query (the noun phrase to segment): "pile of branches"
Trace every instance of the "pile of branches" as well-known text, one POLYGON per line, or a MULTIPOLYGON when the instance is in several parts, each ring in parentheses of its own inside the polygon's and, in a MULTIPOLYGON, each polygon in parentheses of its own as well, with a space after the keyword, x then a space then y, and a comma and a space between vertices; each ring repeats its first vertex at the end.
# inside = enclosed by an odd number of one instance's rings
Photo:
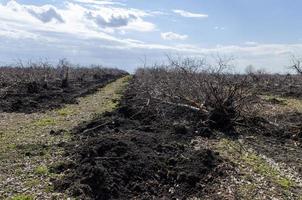
POLYGON ((232 135, 236 134, 235 126, 242 124, 246 115, 254 115, 249 108, 255 100, 255 95, 251 92, 249 84, 248 76, 235 74, 230 73, 228 69, 231 67, 231 60, 219 58, 215 65, 210 64, 203 60, 190 59, 178 60, 169 59, 169 63, 164 65, 149 67, 145 67, 137 70, 135 75, 134 88, 136 88, 136 100, 141 101, 141 108, 138 113, 150 108, 159 116, 164 117, 168 115, 170 111, 184 108, 191 112, 196 112, 200 114, 199 123, 212 129, 216 129, 232 135))

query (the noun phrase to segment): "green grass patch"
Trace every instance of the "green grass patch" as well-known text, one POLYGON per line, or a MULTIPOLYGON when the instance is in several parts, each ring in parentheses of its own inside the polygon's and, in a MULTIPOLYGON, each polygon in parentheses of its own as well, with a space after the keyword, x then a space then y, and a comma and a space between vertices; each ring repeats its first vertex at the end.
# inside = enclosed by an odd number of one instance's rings
POLYGON ((295 186, 295 183, 292 181, 286 178, 283 178, 281 177, 277 179, 276 182, 280 185, 285 188, 289 188, 295 186))
POLYGON ((16 196, 11 198, 11 200, 34 200, 34 197, 30 195, 26 195, 20 194, 22 195, 18 195, 16 196))
POLYGON ((249 154, 245 154, 242 158, 248 165, 252 167, 253 170, 257 173, 263 175, 261 176, 266 176, 270 178, 272 181, 286 189, 295 185, 295 182, 285 177, 283 177, 281 176, 279 171, 270 166, 264 159, 256 155, 257 154, 247 153, 249 154))
POLYGON ((42 118, 44 119, 40 119, 35 122, 34 123, 35 126, 43 127, 48 126, 52 126, 56 125, 56 123, 55 119, 51 118, 42 118))
POLYGON ((118 101, 110 101, 109 100, 108 105, 105 105, 109 108, 114 109, 118 106, 118 101))
POLYGON ((232 161, 240 166, 244 165, 249 167, 252 171, 254 173, 258 174, 267 178, 275 184, 280 186, 286 190, 296 185, 296 183, 292 180, 288 178, 281 175, 279 171, 271 166, 270 165, 266 160, 255 154, 247 151, 240 143, 226 139, 222 139, 218 145, 217 147, 219 152, 226 157, 232 161))
POLYGON ((40 175, 47 175, 49 172, 48 168, 45 166, 38 166, 34 171, 35 174, 40 175))
POLYGON ((271 95, 262 95, 261 98, 267 101, 272 102, 279 102, 280 105, 295 109, 302 112, 302 100, 300 99, 293 98, 287 97, 283 97, 271 95))
POLYGON ((11 149, 16 149, 17 145, 13 143, 12 144, 8 144, 7 147, 7 149, 13 150, 11 149))
POLYGON ((69 116, 74 114, 74 112, 71 108, 66 107, 64 108, 60 109, 56 112, 61 116, 69 116))
POLYGON ((263 99, 271 103, 276 104, 277 104, 285 106, 287 105, 286 99, 280 97, 278 96, 269 95, 265 96, 262 96, 262 100, 263 99))

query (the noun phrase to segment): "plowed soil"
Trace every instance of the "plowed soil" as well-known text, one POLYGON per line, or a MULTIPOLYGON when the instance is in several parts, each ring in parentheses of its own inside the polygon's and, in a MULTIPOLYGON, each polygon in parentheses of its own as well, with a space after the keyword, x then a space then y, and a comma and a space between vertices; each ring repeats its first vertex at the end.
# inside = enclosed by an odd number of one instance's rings
MULTIPOLYGON (((213 199, 218 198, 214 192, 222 179, 231 171, 231 165, 227 164, 218 154, 208 149, 201 148, 197 150, 192 147, 191 141, 193 137, 189 132, 186 127, 178 123, 170 126, 162 126, 160 122, 163 119, 147 119, 141 120, 137 114, 135 118, 133 115, 134 111, 130 109, 135 106, 131 96, 131 91, 128 90, 119 108, 115 111, 104 115, 75 129, 73 142, 66 146, 66 151, 73 161, 63 163, 51 169, 57 173, 65 172, 65 178, 55 181, 55 186, 58 191, 67 191, 67 193, 80 199, 95 199, 99 200, 114 199, 184 199, 195 198, 211 194, 213 199)), ((184 109, 181 113, 186 113, 184 109)))

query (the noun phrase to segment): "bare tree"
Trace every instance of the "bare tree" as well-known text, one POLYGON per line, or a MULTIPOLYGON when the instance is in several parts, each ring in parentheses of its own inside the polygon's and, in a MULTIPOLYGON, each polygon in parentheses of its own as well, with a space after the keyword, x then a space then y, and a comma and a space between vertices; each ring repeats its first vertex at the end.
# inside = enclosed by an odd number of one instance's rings
POLYGON ((300 74, 301 76, 302 74, 302 60, 296 57, 297 56, 292 56, 291 60, 292 64, 293 65, 289 68, 291 68, 296 71, 296 73, 300 74))
MULTIPOLYGON (((232 130, 234 125, 242 115, 248 103, 250 96, 248 84, 246 76, 227 73, 228 68, 231 67, 231 59, 225 59, 219 58, 214 65, 207 63, 205 59, 198 60, 194 59, 190 59, 174 60, 169 58, 169 63, 166 65, 154 66, 150 68, 139 69, 136 73, 137 86, 140 90, 138 93, 148 106, 152 101, 158 104, 172 105, 178 107, 185 107, 207 115, 207 120, 203 123, 207 123, 212 127, 225 130, 232 130)), ((163 105, 161 112, 164 112, 165 108, 163 105)), ((160 107, 159 105, 154 107, 160 107)))
POLYGON ((69 69, 71 65, 67 60, 68 59, 61 59, 59 62, 59 68, 61 68, 62 72, 62 78, 61 87, 64 88, 68 87, 69 83, 69 70, 71 69, 69 69))

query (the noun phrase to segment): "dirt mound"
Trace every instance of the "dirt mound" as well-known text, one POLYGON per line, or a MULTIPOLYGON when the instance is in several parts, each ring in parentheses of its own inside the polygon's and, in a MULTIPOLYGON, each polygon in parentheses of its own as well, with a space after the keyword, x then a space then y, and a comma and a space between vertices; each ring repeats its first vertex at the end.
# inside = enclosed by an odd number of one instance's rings
POLYGON ((63 190, 68 189, 69 193, 82 199, 87 199, 88 197, 92 199, 129 199, 135 197, 139 199, 148 199, 164 197, 170 198, 175 197, 197 196, 201 195, 208 189, 216 176, 222 175, 216 166, 222 161, 212 152, 208 150, 193 151, 195 152, 185 151, 184 145, 176 142, 164 142, 163 138, 157 138, 154 134, 140 132, 132 133, 126 134, 120 134, 108 135, 98 139, 94 138, 88 141, 85 146, 80 149, 78 157, 79 161, 75 168, 75 171, 71 174, 62 182, 57 187, 63 190))
MULTIPOLYGON (((128 199, 136 197, 140 199, 149 199, 163 197, 171 198, 174 197, 183 197, 193 195, 200 195, 210 188, 211 184, 215 178, 223 175, 218 166, 222 162, 216 154, 209 150, 204 150, 194 151, 187 147, 187 143, 172 135, 163 133, 146 132, 135 130, 120 130, 124 124, 117 121, 113 121, 104 128, 105 131, 99 130, 100 135, 88 136, 81 135, 82 139, 86 140, 81 146, 73 150, 73 154, 77 156, 77 162, 72 173, 71 173, 61 182, 57 184, 58 189, 67 190, 73 195, 85 199, 89 198, 94 199, 128 199), (108 129, 111 130, 108 134, 108 129)), ((132 123, 133 127, 136 122, 132 123)))
POLYGON ((202 149, 196 150, 191 143, 191 139, 196 134, 188 124, 177 121, 167 126, 168 122, 162 123, 162 118, 155 119, 150 116, 146 118, 138 118, 144 113, 138 113, 138 109, 132 110, 134 107, 138 108, 128 95, 126 95, 118 110, 107 114, 75 129, 74 138, 74 142, 66 146, 66 151, 70 156, 74 158, 71 164, 63 163, 63 166, 54 167, 54 171, 59 172, 66 171, 67 174, 64 179, 55 182, 55 188, 60 191, 66 191, 73 196, 83 199, 97 199, 101 200, 112 199, 183 199, 191 197, 199 197, 205 194, 215 194, 216 186, 225 175, 224 173, 229 167, 220 157, 218 154, 210 150, 202 149))

